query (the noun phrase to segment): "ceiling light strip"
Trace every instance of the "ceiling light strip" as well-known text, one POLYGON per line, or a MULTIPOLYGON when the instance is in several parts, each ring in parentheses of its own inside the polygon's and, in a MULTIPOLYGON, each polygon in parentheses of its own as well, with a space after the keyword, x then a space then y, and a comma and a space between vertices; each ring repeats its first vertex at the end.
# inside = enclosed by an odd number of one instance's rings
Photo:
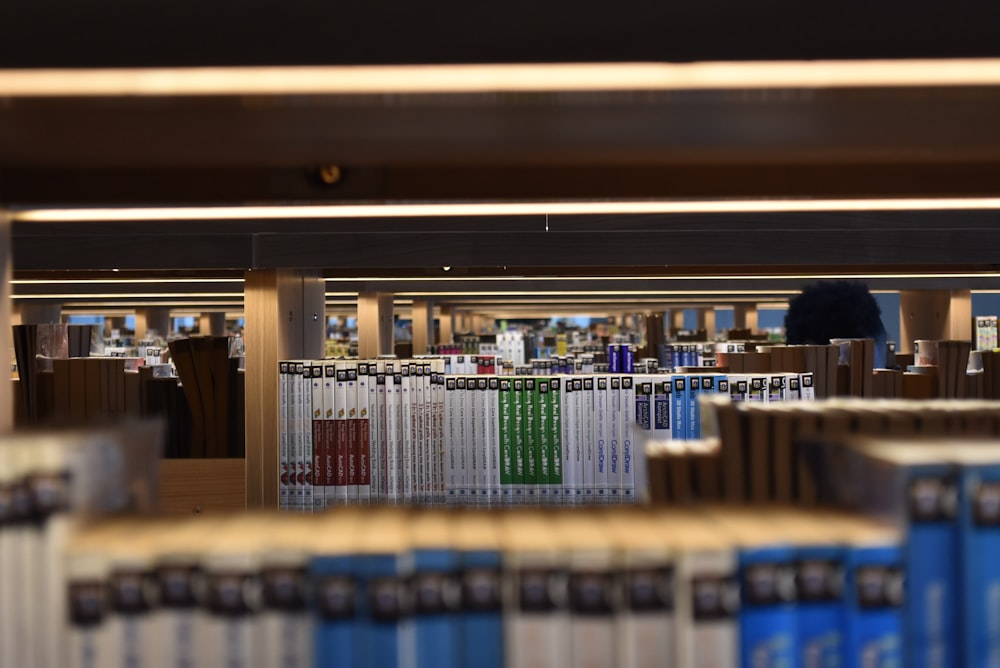
POLYGON ((829 61, 784 61, 665 63, 654 62, 608 63, 402 65, 139 68, 4 70, 0 72, 0 97, 187 96, 432 94, 550 92, 684 90, 930 86, 983 86, 1000 84, 1000 58, 961 58, 957 59, 933 59, 829 61))

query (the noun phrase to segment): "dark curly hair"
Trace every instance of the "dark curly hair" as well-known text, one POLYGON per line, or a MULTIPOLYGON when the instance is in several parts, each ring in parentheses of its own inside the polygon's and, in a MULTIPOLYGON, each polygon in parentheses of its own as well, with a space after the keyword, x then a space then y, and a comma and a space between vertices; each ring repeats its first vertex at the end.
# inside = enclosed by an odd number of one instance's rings
POLYGON ((886 332, 881 317, 881 312, 877 302, 864 284, 850 281, 817 282, 806 286, 799 295, 790 300, 784 322, 788 344, 827 344, 832 338, 885 338, 886 332))

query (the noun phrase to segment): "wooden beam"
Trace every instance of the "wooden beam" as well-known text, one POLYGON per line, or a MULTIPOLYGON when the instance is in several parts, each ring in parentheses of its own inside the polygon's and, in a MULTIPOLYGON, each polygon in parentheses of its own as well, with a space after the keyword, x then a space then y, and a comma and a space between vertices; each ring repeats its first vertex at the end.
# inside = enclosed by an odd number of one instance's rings
POLYGON ((150 336, 155 335, 166 339, 171 333, 171 319, 169 307, 148 307, 144 308, 136 309, 135 317, 136 329, 135 335, 137 340, 141 340, 150 336))
POLYGON ((412 337, 413 354, 426 354, 434 341, 434 331, 433 302, 426 300, 414 300, 412 308, 412 337))
POLYGON ((199 334, 206 335, 221 336, 225 334, 225 312, 217 311, 211 312, 202 312, 199 317, 199 334))

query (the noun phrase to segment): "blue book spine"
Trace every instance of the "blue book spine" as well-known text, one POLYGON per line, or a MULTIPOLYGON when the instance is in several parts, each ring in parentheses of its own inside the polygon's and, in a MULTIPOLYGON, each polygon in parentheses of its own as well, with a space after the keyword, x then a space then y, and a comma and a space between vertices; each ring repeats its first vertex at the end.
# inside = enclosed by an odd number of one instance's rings
POLYGON ((621 344, 609 344, 607 354, 609 365, 608 373, 617 374, 621 372, 621 344))
POLYGON ((460 578, 461 592, 461 631, 460 666, 482 668, 503 668, 504 664, 501 585, 501 556, 499 551, 484 550, 463 552, 462 557, 462 570, 460 578))
POLYGON ((673 440, 683 440, 687 438, 686 426, 687 400, 688 388, 688 377, 684 375, 675 375, 671 377, 672 389, 672 401, 673 405, 671 430, 673 440))
POLYGON ((796 577, 798 614, 797 641, 799 660, 795 665, 824 667, 843 666, 844 612, 843 605, 844 547, 832 545, 800 546, 796 551, 796 577))
POLYGON ((798 655, 797 634, 795 571, 794 550, 786 546, 769 546, 760 548, 745 548, 740 551, 741 606, 740 615, 740 653, 742 668, 755 668, 759 666, 794 666, 798 655))
POLYGON ((416 668, 461 668, 459 653, 459 620, 457 615, 459 608, 456 573, 458 569, 458 555, 452 550, 445 549, 435 550, 414 550, 413 559, 414 574, 412 581, 413 623, 416 646, 416 668))
POLYGON ((702 377, 691 375, 688 380, 685 433, 688 439, 697 439, 700 432, 698 422, 698 397, 702 390, 702 377))
POLYGON ((948 464, 910 467, 907 488, 908 527, 903 546, 903 560, 906 570, 906 605, 904 609, 904 636, 906 647, 906 665, 915 668, 930 666, 960 666, 957 652, 960 645, 958 618, 959 604, 959 533, 956 512, 957 479, 954 467, 948 464))
POLYGON ((409 620, 407 580, 400 563, 402 557, 395 554, 373 554, 356 557, 357 570, 362 591, 359 600, 359 616, 362 640, 359 665, 368 668, 397 668, 412 649, 405 641, 406 625, 409 620))
POLYGON ((629 344, 623 344, 621 347, 621 373, 630 374, 634 373, 634 348, 629 344))
POLYGON ((850 546, 846 552, 844 601, 845 619, 845 641, 844 668, 868 668, 872 666, 900 668, 904 666, 902 632, 903 578, 902 554, 899 546, 850 546))
POLYGON ((310 564, 310 575, 315 591, 314 605, 316 616, 314 631, 314 665, 318 668, 326 668, 336 666, 353 666, 359 663, 358 643, 360 630, 357 621, 358 598, 357 585, 354 575, 354 558, 347 555, 337 556, 316 556, 310 564))
POLYGON ((959 518, 960 524, 964 610, 962 616, 963 639, 960 665, 972 667, 1000 665, 1000 465, 964 466, 961 476, 962 491, 959 518))

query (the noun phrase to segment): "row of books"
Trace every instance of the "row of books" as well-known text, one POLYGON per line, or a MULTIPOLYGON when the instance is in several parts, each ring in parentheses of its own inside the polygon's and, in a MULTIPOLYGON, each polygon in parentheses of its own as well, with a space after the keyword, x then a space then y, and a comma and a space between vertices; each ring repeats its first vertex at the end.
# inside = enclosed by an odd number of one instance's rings
POLYGON ((992 666, 1000 655, 996 597, 1000 587, 1000 444, 997 440, 923 439, 861 439, 827 443, 819 454, 831 475, 826 490, 832 502, 859 510, 899 528, 901 557, 905 572, 905 597, 907 602, 902 620, 905 649, 903 666, 992 666))
POLYGON ((845 438, 854 435, 903 438, 930 437, 1000 437, 1000 413, 995 402, 978 400, 877 400, 846 397, 808 402, 763 403, 759 402, 734 402, 716 394, 702 397, 703 443, 651 445, 647 448, 651 499, 655 502, 678 503, 700 502, 817 504, 819 489, 831 476, 814 458, 814 445, 825 440, 845 438))
POLYGON ((902 566, 898 533, 884 524, 841 513, 808 514, 789 509, 748 511, 721 509, 670 513, 633 510, 412 511, 385 509, 340 509, 323 515, 294 518, 259 515, 166 521, 141 520, 104 523, 76 534, 66 554, 64 585, 70 609, 65 633, 45 634, 61 646, 67 666, 313 667, 340 666, 439 668, 617 667, 680 666, 687 668, 814 665, 829 666, 903 665, 902 621, 908 611, 901 596, 902 566))
POLYGON ((404 360, 372 360, 286 361, 279 363, 280 508, 309 511, 352 503, 502 505, 632 503, 645 497, 646 473, 640 439, 686 440, 700 438, 700 394, 719 393, 748 401, 784 401, 810 397, 811 375, 781 374, 730 378, 722 374, 517 376, 513 377, 446 375, 442 358, 404 360))
POLYGON ((998 343, 998 317, 995 315, 977 316, 974 319, 974 350, 985 351, 992 351, 1000 346, 998 343))
POLYGON ((84 431, 36 432, 0 437, 0 618, 0 665, 45 668, 69 665, 58 651, 59 629, 67 617, 65 555, 66 542, 76 528, 92 517, 113 513, 152 512, 157 502, 157 467, 162 447, 162 425, 158 422, 128 422, 118 426, 84 431))

